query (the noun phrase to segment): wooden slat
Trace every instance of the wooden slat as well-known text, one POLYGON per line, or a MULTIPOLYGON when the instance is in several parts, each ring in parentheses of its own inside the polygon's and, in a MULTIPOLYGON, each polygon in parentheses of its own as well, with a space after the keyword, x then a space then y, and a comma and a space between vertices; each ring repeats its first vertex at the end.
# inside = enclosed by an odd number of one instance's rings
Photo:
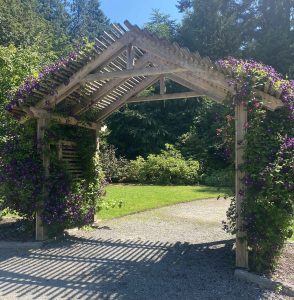
POLYGON ((123 37, 111 45, 104 51, 93 60, 89 62, 70 78, 68 84, 63 84, 57 88, 55 96, 46 96, 41 102, 37 104, 37 107, 43 107, 55 105, 60 102, 59 98, 70 89, 77 84, 87 75, 91 72, 95 70, 101 64, 113 56, 119 54, 131 40, 128 34, 125 34, 123 37))
POLYGON ((80 160, 79 156, 77 152, 77 145, 75 142, 69 141, 60 140, 58 143, 59 155, 59 159, 65 162, 66 167, 68 172, 70 173, 74 180, 82 179, 82 170, 80 164, 80 160))
MULTIPOLYGON (((115 89, 123 84, 126 80, 127 79, 123 79, 117 78, 119 79, 114 79, 109 82, 96 92, 87 99, 87 103, 83 105, 82 104, 78 104, 72 109, 71 114, 72 115, 76 115, 81 113, 88 109, 90 107, 97 103, 99 100, 103 98, 109 93, 115 89)), ((150 62, 150 56, 146 55, 137 60, 135 65, 134 68, 141 68, 150 62)))
POLYGON ((112 113, 116 110, 123 106, 127 101, 129 99, 135 95, 141 92, 147 88, 152 85, 157 81, 159 80, 159 75, 155 77, 147 78, 143 80, 140 84, 137 85, 121 98, 103 110, 98 114, 97 122, 100 122, 106 118, 112 113))

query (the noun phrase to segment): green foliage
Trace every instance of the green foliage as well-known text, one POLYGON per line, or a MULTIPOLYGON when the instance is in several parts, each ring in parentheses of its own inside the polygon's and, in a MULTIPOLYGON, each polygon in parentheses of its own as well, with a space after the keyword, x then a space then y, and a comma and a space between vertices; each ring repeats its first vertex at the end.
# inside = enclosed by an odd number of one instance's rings
MULTIPOLYGON (((189 130, 194 116, 197 112, 201 101, 197 99, 190 99, 188 100, 177 100, 155 103, 130 104, 114 114, 107 120, 107 125, 110 131, 110 133, 107 139, 109 143, 114 145, 118 150, 119 155, 124 156, 128 159, 133 159, 140 155, 145 157, 150 153, 159 153, 166 143, 175 144, 180 136, 189 130)), ((180 91, 179 87, 175 87, 173 91, 180 91)))
MULTIPOLYGON (((272 68, 253 61, 242 61, 230 58, 222 62, 228 66, 234 75, 236 90, 235 102, 245 106, 248 112, 248 122, 243 125, 247 130, 244 156, 245 162, 240 168, 246 175, 243 180, 244 188, 236 191, 244 200, 241 213, 245 221, 243 229, 236 227, 236 204, 234 199, 228 212, 228 224, 225 224, 225 228, 235 233, 239 230, 246 230, 249 249, 249 261, 251 269, 260 272, 273 268, 286 240, 292 236, 291 224, 293 224, 294 176, 293 169, 294 145, 293 82, 285 80, 272 68), (270 82, 273 89, 278 90, 282 89, 283 96, 281 98, 286 107, 273 112, 264 109, 260 98, 255 92, 256 87, 264 84, 270 82)), ((223 138, 229 149, 233 149, 234 139, 227 137, 234 136, 232 131, 234 120, 230 118, 227 125, 221 129, 223 138)))
POLYGON ((70 15, 71 17, 69 31, 74 40, 79 40, 84 37, 87 37, 91 42, 100 35, 99 34, 109 26, 109 21, 102 11, 100 7, 100 0, 73 0, 70 6, 70 15))
POLYGON ((233 169, 234 168, 228 168, 224 169, 220 169, 212 170, 214 169, 207 171, 210 173, 206 173, 201 176, 200 182, 203 184, 210 186, 222 187, 226 187, 230 188, 234 191, 235 173, 233 169))
POLYGON ((0 155, 0 200, 1 198, 0 210, 7 209, 11 211, 16 211, 20 216, 32 220, 36 205, 40 199, 41 188, 44 181, 42 169, 42 163, 38 154, 34 146, 36 125, 31 123, 25 127, 27 128, 21 127, 17 133, 13 132, 6 132, 6 136, 2 138, 1 142, 0 155))
POLYGON ((226 120, 229 115, 229 109, 225 106, 216 103, 207 99, 203 99, 194 113, 194 117, 189 130, 179 138, 179 142, 177 144, 177 148, 180 149, 182 154, 186 157, 199 160, 205 173, 211 169, 216 170, 226 168, 230 163, 230 157, 228 157, 226 150, 226 145, 221 138, 217 135, 217 131, 222 125, 226 123, 226 120))
POLYGON ((34 46, 39 48, 41 53, 45 53, 46 54, 51 51, 58 53, 59 56, 66 53, 70 49, 69 39, 66 35, 66 30, 64 27, 64 22, 60 20, 65 12, 65 8, 62 6, 60 1, 55 1, 55 5, 51 0, 51 11, 49 14, 48 10, 49 6, 44 4, 41 0, 24 0, 26 1, 14 0, 10 1, 2 0, 0 2, 1 11, 0 9, 0 45, 7 46, 13 44, 19 47, 30 47, 34 46))
POLYGON ((116 154, 116 150, 113 145, 112 145, 105 144, 100 147, 100 160, 101 166, 105 176, 105 179, 110 182, 126 181, 124 180, 126 180, 125 175, 126 177, 128 166, 128 161, 122 157, 117 157, 116 154))
POLYGON ((3 143, 7 141, 8 136, 22 132, 24 132, 23 127, 18 124, 5 110, 5 107, 8 103, 10 99, 10 95, 14 93, 19 86, 27 76, 36 76, 41 67, 41 65, 49 62, 55 56, 51 53, 41 55, 38 48, 36 47, 17 48, 11 45, 9 46, 0 46, 0 150, 3 146, 3 143))
POLYGON ((292 0, 274 0, 270 1, 266 0, 258 0, 255 9, 255 30, 252 35, 252 40, 244 49, 244 54, 248 57, 252 57, 257 60, 261 61, 274 67, 280 72, 287 75, 292 79, 294 75, 294 53, 293 49, 294 45, 294 21, 293 14, 294 4, 292 0))
POLYGON ((250 181, 246 191, 246 201, 244 205, 244 210, 245 218, 247 222, 248 240, 251 247, 251 268, 260 271, 275 267, 275 258, 278 257, 286 240, 291 237, 293 233, 290 228, 294 215, 294 173, 293 169, 294 147, 287 149, 279 149, 282 141, 282 136, 289 134, 293 136, 293 127, 289 126, 285 111, 274 112, 276 113, 261 111, 255 115, 247 135, 248 145, 246 148, 246 161, 255 162, 245 166, 245 170, 251 176, 246 180, 250 181))
POLYGON ((183 1, 179 1, 181 10, 186 11, 178 35, 178 39, 180 43, 188 47, 192 50, 197 51, 202 55, 215 59, 225 57, 229 55, 239 56, 241 47, 245 45, 250 39, 250 35, 254 30, 254 25, 250 22, 255 19, 252 11, 253 1, 219 0, 194 0, 187 4, 187 1, 183 1))
POLYGON ((130 166, 128 172, 128 180, 142 183, 161 184, 193 184, 197 183, 199 176, 199 162, 192 160, 186 160, 182 157, 181 152, 177 150, 171 145, 166 144, 166 149, 161 151, 160 155, 149 154, 146 160, 139 156, 136 160, 130 162, 130 166))
POLYGON ((171 19, 170 15, 165 14, 161 12, 157 9, 153 9, 150 19, 150 20, 144 27, 150 31, 151 32, 162 38, 170 39, 174 39, 176 35, 178 28, 176 21, 171 19))

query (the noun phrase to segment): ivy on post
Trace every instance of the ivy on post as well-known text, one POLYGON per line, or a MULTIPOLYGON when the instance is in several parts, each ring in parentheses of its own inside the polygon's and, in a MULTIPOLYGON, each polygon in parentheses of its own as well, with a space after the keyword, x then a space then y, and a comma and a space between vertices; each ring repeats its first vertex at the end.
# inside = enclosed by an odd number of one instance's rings
POLYGON ((43 163, 44 181, 42 189, 42 200, 37 204, 36 215, 36 232, 35 234, 36 240, 41 241, 47 239, 47 232, 42 220, 42 216, 44 208, 44 203, 48 193, 46 186, 46 182, 49 176, 49 167, 50 163, 49 154, 50 146, 46 143, 45 138, 45 131, 48 126, 49 121, 50 120, 44 117, 40 117, 42 118, 37 118, 37 134, 38 148, 40 152, 42 163, 43 163))
POLYGON ((235 186, 236 208, 237 218, 236 223, 237 227, 236 240, 236 267, 241 268, 248 268, 248 253, 247 236, 244 230, 244 220, 242 216, 242 207, 244 199, 244 186, 243 179, 245 175, 243 171, 239 168, 244 162, 244 154, 245 138, 247 118, 247 110, 243 103, 238 102, 235 106, 235 169, 235 186))

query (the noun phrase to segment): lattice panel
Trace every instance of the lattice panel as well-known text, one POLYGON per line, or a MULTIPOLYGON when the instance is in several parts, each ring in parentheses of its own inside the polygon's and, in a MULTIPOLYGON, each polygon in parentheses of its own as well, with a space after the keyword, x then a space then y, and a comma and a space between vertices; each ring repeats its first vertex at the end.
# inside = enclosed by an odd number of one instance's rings
POLYGON ((72 176, 74 180, 81 179, 82 177, 82 171, 80 163, 80 159, 77 150, 77 144, 73 142, 69 141, 59 141, 58 144, 58 153, 59 159, 65 162, 66 164, 67 169, 72 176))

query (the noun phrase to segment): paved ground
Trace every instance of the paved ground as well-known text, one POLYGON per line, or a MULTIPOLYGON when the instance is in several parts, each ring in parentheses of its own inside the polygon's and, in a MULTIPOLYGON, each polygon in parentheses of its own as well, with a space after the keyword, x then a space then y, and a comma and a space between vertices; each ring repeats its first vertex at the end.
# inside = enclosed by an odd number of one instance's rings
POLYGON ((224 200, 204 200, 168 207, 100 223, 98 228, 94 231, 88 232, 77 232, 65 240, 50 244, 40 250, 0 250, 0 299, 123 299, 127 300, 138 299, 150 299, 167 300, 180 299, 287 299, 279 295, 262 291, 253 285, 238 281, 233 277, 234 261, 233 242, 230 236, 222 231, 220 222, 224 219, 228 201, 224 200))

